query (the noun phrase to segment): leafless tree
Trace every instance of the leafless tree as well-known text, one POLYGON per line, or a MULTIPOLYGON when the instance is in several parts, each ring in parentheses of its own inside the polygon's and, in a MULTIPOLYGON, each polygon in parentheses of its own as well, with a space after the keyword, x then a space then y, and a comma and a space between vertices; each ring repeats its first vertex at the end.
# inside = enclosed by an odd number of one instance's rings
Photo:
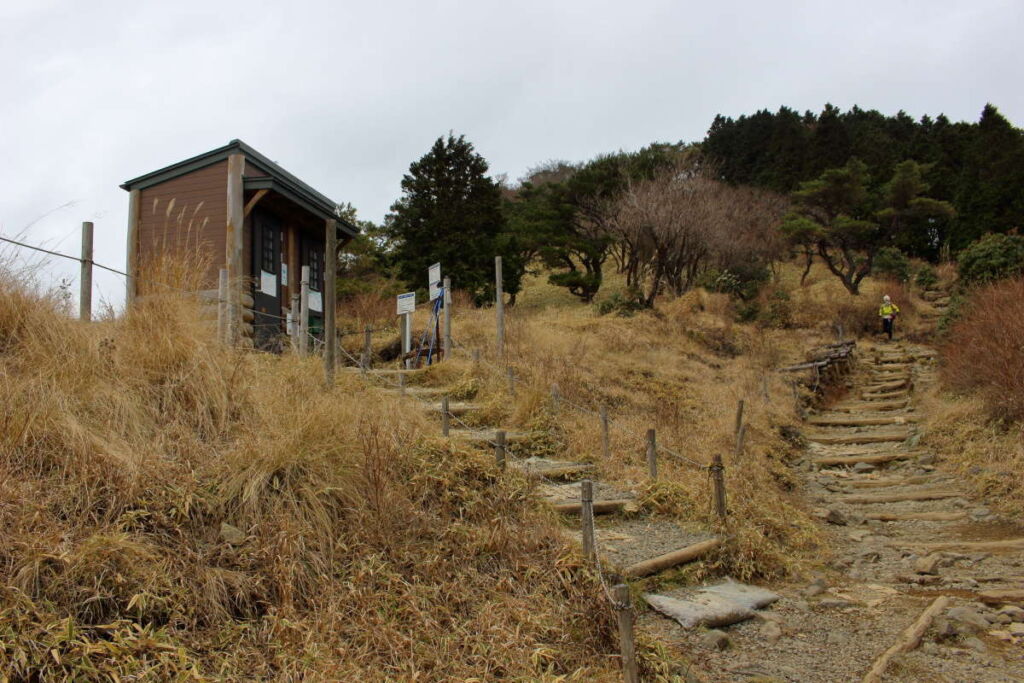
POLYGON ((737 268, 755 261, 766 265, 780 255, 782 246, 777 235, 777 227, 786 209, 786 200, 780 195, 748 187, 734 187, 714 179, 712 172, 690 157, 650 180, 629 183, 623 195, 606 208, 607 217, 601 224, 617 242, 615 257, 630 286, 641 292, 645 303, 651 305, 664 290, 678 295, 690 288, 706 267, 737 268))

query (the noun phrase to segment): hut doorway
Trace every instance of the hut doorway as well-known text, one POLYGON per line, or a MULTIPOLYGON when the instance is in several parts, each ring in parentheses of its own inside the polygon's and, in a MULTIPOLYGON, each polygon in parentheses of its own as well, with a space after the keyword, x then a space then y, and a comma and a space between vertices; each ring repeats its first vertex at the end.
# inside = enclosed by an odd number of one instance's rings
POLYGON ((284 332, 282 324, 281 279, 281 256, 283 235, 282 224, 274 215, 265 211, 254 211, 253 217, 252 262, 254 311, 253 330, 255 347, 265 349, 271 349, 280 344, 284 332))

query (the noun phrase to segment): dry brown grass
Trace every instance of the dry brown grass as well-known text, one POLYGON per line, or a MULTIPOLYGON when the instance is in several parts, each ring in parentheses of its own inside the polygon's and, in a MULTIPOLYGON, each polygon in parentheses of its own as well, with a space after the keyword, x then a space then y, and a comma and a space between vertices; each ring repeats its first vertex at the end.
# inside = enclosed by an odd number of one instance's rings
POLYGON ((943 378, 955 390, 977 392, 986 401, 991 413, 996 417, 1019 421, 1024 419, 1024 288, 1024 278, 1001 282, 972 292, 961 310, 963 315, 951 328, 947 343, 943 347, 943 378))
POLYGON ((664 454, 660 460, 661 479, 655 486, 647 483, 643 438, 648 428, 656 427, 660 443, 701 464, 709 464, 714 453, 725 455, 730 502, 729 547, 716 562, 704 564, 704 572, 728 572, 737 577, 779 577, 797 573, 820 545, 817 531, 800 502, 790 492, 796 481, 785 461, 795 454, 780 436, 780 427, 797 423, 790 385, 773 370, 785 359, 798 360, 819 335, 802 331, 767 330, 729 323, 727 297, 695 291, 633 318, 598 317, 587 307, 512 310, 507 323, 509 358, 524 383, 511 400, 502 373, 493 366, 492 310, 459 311, 454 332, 465 348, 484 348, 485 365, 477 372, 477 400, 486 403, 485 421, 517 428, 541 430, 547 435, 546 455, 597 463, 600 478, 639 491, 644 511, 673 519, 687 526, 714 527, 708 474, 664 454), (746 400, 748 428, 746 452, 739 461, 734 460, 732 428, 737 400, 746 400), (614 419, 611 461, 601 461, 597 410, 604 403, 614 419), (586 410, 564 408, 556 414, 550 396, 550 384, 557 384, 562 397, 586 410), (762 397, 766 381, 770 400, 762 397))
POLYGON ((352 376, 342 375, 335 392, 322 392, 319 362, 222 349, 194 303, 170 294, 143 299, 125 318, 86 326, 66 317, 60 302, 0 276, 0 388, 5 398, 0 429, 0 678, 102 680, 131 675, 166 680, 192 675, 206 679, 352 680, 501 678, 598 680, 614 678, 610 615, 599 603, 599 591, 551 519, 532 505, 523 479, 498 475, 487 459, 426 436, 424 417, 352 376), (240 530, 246 541, 234 546, 219 534, 224 522, 240 530))

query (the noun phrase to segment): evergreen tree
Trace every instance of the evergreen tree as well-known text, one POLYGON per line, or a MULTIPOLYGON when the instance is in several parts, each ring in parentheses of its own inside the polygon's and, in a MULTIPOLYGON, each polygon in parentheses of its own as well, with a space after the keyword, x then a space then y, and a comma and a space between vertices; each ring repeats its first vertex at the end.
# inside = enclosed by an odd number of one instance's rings
MULTIPOLYGON (((501 255, 500 249, 509 247, 505 218, 501 210, 501 193, 498 184, 487 175, 488 164, 463 137, 450 134, 436 140, 429 152, 413 163, 402 181, 403 196, 394 203, 386 220, 386 233, 391 241, 398 275, 412 288, 425 289, 428 269, 432 263, 441 262, 443 274, 451 278, 453 287, 470 292, 479 304, 493 297, 494 256, 501 255)), ((518 291, 522 265, 514 262, 504 268, 504 288, 513 295, 518 291)))

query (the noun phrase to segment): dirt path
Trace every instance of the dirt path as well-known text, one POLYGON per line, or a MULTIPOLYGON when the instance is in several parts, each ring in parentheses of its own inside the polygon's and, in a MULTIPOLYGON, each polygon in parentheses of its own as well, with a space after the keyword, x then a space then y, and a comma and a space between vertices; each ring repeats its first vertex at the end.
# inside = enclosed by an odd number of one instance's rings
POLYGON ((755 619, 724 629, 730 646, 720 651, 721 638, 713 646, 706 632, 684 630, 655 615, 644 616, 643 623, 684 648, 712 680, 860 681, 873 663, 940 594, 951 601, 926 632, 920 646, 895 658, 882 679, 888 681, 1024 681, 1024 612, 1016 603, 982 602, 984 591, 1024 588, 1024 529, 994 516, 983 502, 966 497, 954 477, 943 473, 935 455, 918 447, 915 390, 935 381, 934 354, 928 347, 897 343, 859 350, 860 363, 850 392, 833 409, 809 417, 804 431, 808 439, 804 495, 820 517, 833 549, 832 560, 812 584, 773 586, 784 598, 755 619))

